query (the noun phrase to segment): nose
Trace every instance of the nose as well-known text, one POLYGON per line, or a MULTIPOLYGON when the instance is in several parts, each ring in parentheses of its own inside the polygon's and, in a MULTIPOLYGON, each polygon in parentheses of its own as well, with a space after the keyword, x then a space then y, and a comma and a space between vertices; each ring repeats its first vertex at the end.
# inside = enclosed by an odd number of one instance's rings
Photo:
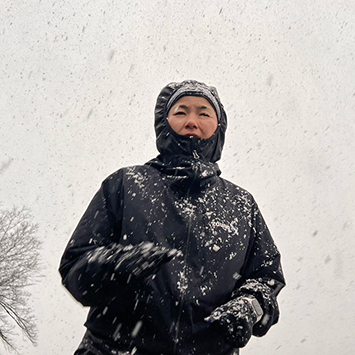
POLYGON ((198 119, 196 115, 194 114, 189 114, 185 123, 185 128, 190 130, 197 129, 198 127, 198 119))

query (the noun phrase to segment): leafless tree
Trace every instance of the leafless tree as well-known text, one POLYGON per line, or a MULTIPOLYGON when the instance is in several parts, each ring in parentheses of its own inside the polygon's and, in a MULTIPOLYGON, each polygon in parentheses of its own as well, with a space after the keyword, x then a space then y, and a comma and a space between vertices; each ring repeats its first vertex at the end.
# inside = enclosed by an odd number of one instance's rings
POLYGON ((32 311, 27 303, 29 295, 27 288, 34 281, 38 274, 40 243, 37 233, 37 225, 32 222, 33 218, 29 210, 25 208, 20 209, 15 207, 10 210, 0 209, 0 338, 8 348, 15 350, 12 338, 14 334, 13 330, 18 326, 29 340, 35 344, 37 331, 32 311))

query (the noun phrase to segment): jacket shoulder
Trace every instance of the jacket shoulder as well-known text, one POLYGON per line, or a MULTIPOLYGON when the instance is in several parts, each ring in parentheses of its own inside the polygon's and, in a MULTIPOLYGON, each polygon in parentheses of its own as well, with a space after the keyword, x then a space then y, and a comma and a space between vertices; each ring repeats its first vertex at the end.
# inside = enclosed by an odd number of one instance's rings
POLYGON ((114 181, 120 179, 122 179, 128 176, 131 176, 136 173, 137 174, 144 174, 149 173, 149 174, 153 173, 156 169, 154 169, 148 165, 131 165, 133 166, 129 166, 123 167, 119 169, 107 176, 104 180, 104 182, 114 181))
POLYGON ((222 184, 230 191, 237 196, 247 200, 251 202, 251 203, 255 203, 255 200, 253 196, 249 191, 234 183, 221 177, 219 177, 221 181, 222 184))
POLYGON ((108 194, 114 191, 121 191, 122 187, 130 185, 134 183, 142 188, 146 182, 152 179, 156 180, 155 175, 159 173, 157 170, 147 165, 133 165, 125 167, 119 169, 107 176, 103 181, 101 185, 101 189, 108 194))

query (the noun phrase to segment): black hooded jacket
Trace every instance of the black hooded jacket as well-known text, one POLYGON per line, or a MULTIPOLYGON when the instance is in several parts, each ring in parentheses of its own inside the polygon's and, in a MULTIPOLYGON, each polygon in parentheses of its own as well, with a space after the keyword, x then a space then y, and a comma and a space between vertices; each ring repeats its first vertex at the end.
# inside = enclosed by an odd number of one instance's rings
POLYGON ((102 354, 110 354, 117 349, 133 351, 137 354, 191 355, 209 355, 237 354, 238 350, 225 343, 221 334, 215 332, 204 319, 217 307, 239 294, 252 294, 257 298, 263 309, 265 315, 253 328, 254 335, 261 336, 278 320, 279 314, 276 299, 277 294, 284 285, 279 253, 255 201, 248 192, 220 177, 220 171, 216 162, 220 159, 227 124, 225 112, 215 89, 193 81, 186 81, 182 83, 171 83, 162 90, 157 100, 155 115, 155 126, 159 156, 144 165, 120 169, 105 180, 91 202, 73 234, 63 255, 60 266, 63 283, 75 298, 85 306, 91 306, 85 325, 90 332, 90 341, 96 343, 102 354), (177 90, 185 85, 187 95, 204 95, 199 90, 209 89, 216 99, 220 110, 219 125, 214 135, 206 140, 180 136, 171 129, 167 121, 167 102, 177 90), (109 258, 99 258, 98 254, 117 245, 134 245, 145 241, 152 242, 157 245, 180 250, 182 255, 163 265, 156 275, 145 282, 124 282, 117 277, 118 270, 109 258))

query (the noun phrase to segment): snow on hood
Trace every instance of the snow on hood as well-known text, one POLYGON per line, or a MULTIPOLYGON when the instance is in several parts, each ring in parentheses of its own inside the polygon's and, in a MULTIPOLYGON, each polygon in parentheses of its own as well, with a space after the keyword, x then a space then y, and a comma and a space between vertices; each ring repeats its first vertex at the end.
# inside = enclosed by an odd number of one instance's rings
POLYGON ((224 143, 227 124, 227 119, 225 111, 215 88, 194 80, 187 80, 180 83, 174 82, 170 83, 162 89, 157 99, 155 110, 155 121, 156 143, 157 149, 163 157, 181 155, 194 158, 199 159, 205 162, 210 162, 214 163, 220 159, 224 143), (215 133, 211 138, 203 140, 197 137, 187 137, 178 135, 170 126, 167 119, 168 114, 167 109, 167 105, 173 95, 178 94, 174 101, 176 101, 183 96, 199 96, 206 97, 206 91, 215 99, 219 107, 219 125, 215 133))

